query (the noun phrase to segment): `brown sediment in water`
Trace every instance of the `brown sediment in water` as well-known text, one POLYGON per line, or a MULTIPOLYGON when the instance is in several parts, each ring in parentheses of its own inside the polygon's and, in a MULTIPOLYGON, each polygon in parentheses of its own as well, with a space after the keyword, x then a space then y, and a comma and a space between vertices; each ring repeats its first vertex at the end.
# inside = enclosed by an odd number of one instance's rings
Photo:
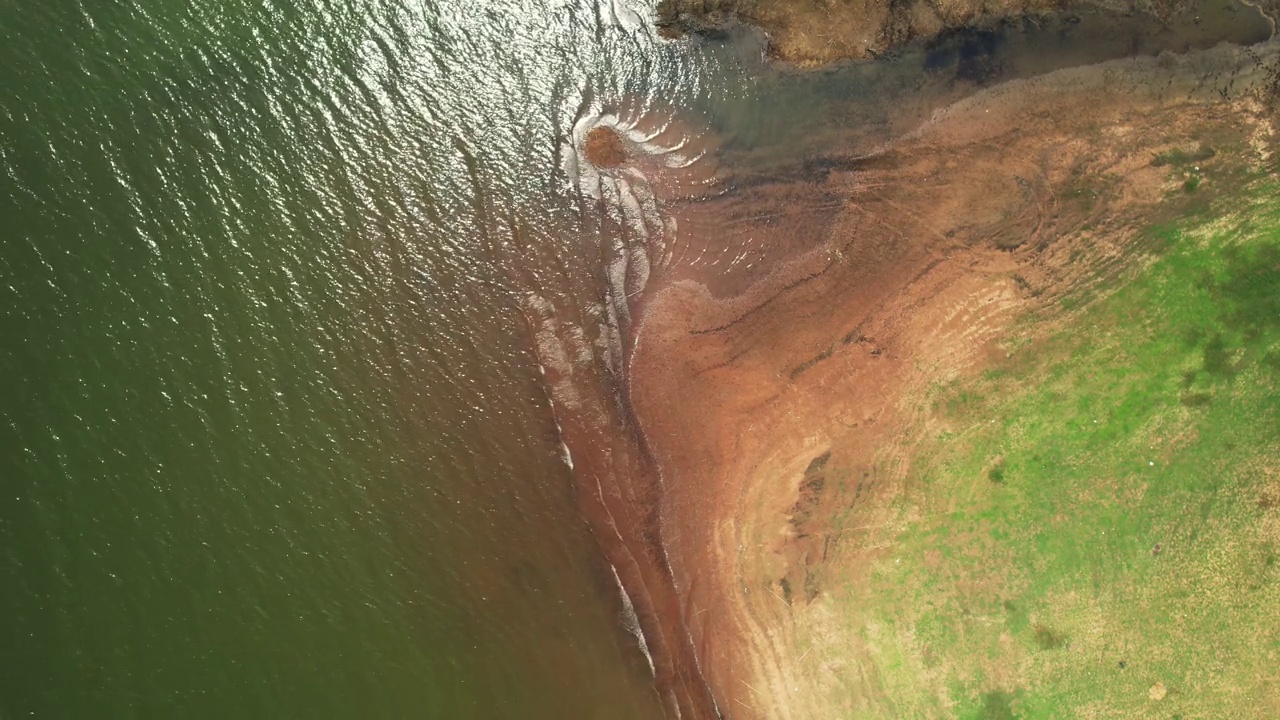
POLYGON ((715 718, 723 715, 703 675, 682 599, 668 560, 661 519, 664 484, 629 402, 627 365, 634 343, 632 315, 649 276, 651 265, 667 255, 666 234, 654 195, 665 201, 687 200, 700 194, 714 180, 714 162, 686 164, 679 160, 710 152, 708 142, 674 118, 652 113, 636 116, 622 110, 608 116, 614 125, 596 125, 579 140, 581 146, 564 148, 575 159, 566 166, 577 172, 586 219, 595 222, 600 243, 586 245, 574 266, 601 270, 551 289, 527 282, 539 291, 526 295, 521 306, 530 327, 552 408, 576 483, 578 505, 621 588, 624 614, 632 610, 636 635, 654 673, 655 685, 671 718, 715 718))
POLYGON ((681 603, 665 557, 657 516, 661 503, 661 491, 654 465, 646 455, 624 403, 619 403, 616 379, 597 360, 579 361, 596 353, 580 329, 593 325, 588 319, 565 317, 572 302, 554 303, 537 296, 526 301, 525 312, 531 323, 563 442, 569 451, 577 484, 579 506, 635 615, 636 628, 655 675, 655 681, 670 717, 714 718, 718 716, 710 689, 700 674, 690 635, 682 620, 681 603))
POLYGON ((583 150, 584 157, 595 166, 601 168, 615 168, 626 162, 628 155, 618 132, 608 127, 596 126, 587 135, 583 150))
POLYGON ((1107 63, 999 86, 939 111, 919 130, 879 147, 837 147, 827 156, 757 177, 742 169, 724 191, 703 197, 681 190, 708 182, 706 165, 689 165, 690 177, 661 175, 669 164, 626 151, 627 162, 598 164, 587 204, 609 242, 589 261, 609 270, 575 292, 527 296, 525 305, 584 513, 632 606, 671 718, 816 718, 887 707, 855 644, 833 649, 821 616, 824 586, 856 581, 892 536, 886 499, 901 493, 910 463, 907 429, 920 420, 914 408, 928 386, 978 371, 995 356, 997 340, 1015 315, 1033 307, 1051 315, 1063 293, 1120 276, 1143 258, 1141 226, 1192 199, 1152 157, 1211 135, 1225 144, 1274 144, 1268 84, 1279 66, 1273 46, 1243 51, 1225 47, 1203 53, 1107 63), (648 218, 638 176, 626 174, 638 162, 670 223, 648 218), (823 705, 833 684, 854 685, 865 702, 858 709, 823 705), (835 533, 832 517, 851 512, 859 521, 852 531, 835 533))

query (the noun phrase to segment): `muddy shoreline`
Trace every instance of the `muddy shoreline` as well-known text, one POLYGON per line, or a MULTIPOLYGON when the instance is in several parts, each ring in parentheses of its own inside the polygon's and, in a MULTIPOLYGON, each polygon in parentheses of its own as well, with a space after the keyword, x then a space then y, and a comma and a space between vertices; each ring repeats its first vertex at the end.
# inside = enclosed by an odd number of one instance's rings
POLYGON ((900 491, 909 458, 900 443, 911 421, 910 404, 928 384, 981 369, 1011 317, 1030 308, 1048 308, 1067 291, 1115 279, 1143 257, 1139 222, 1194 200, 1151 157, 1213 137, 1218 144, 1272 127, 1280 73, 1277 48, 1271 43, 1107 62, 995 85, 933 110, 919 128, 871 147, 832 146, 827 153, 730 175, 714 167, 715 141, 666 117, 655 121, 636 110, 599 111, 581 122, 565 164, 579 185, 584 214, 599 218, 601 272, 587 288, 559 297, 528 296, 524 304, 583 511, 630 606, 671 717, 802 718, 833 716, 845 710, 821 705, 832 668, 809 667, 796 628, 810 626, 826 581, 854 581, 875 547, 875 531, 858 539, 866 551, 847 550, 851 538, 830 536, 827 517, 855 508, 874 529, 882 499, 900 491), (609 127, 607 154, 585 145, 595 127, 609 127))

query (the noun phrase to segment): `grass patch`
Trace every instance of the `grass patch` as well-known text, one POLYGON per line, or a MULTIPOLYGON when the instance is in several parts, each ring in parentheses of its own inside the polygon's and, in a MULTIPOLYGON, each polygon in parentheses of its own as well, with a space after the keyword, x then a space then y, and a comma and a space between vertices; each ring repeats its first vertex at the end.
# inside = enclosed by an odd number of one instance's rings
POLYGON ((1280 717, 1280 688, 1273 681, 1280 662, 1280 567, 1280 199, 1280 188, 1268 188, 1235 226, 1197 216, 1158 231, 1160 257, 1140 275, 1102 300, 1078 301, 1071 324, 1040 342, 1020 344, 1002 369, 937 388, 929 407, 948 421, 949 433, 921 441, 910 480, 917 518, 877 562, 869 582, 849 597, 869 647, 879 648, 878 681, 900 717, 1034 718, 1105 717, 1280 717))

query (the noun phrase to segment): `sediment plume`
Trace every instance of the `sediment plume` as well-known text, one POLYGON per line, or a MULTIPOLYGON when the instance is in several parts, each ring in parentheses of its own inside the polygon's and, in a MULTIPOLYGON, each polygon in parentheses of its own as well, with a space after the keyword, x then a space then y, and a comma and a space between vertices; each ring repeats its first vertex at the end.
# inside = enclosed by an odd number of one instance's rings
POLYGON ((577 487, 579 507, 593 531, 622 593, 623 611, 655 676, 655 683, 671 718, 715 718, 724 716, 702 674, 662 535, 663 481, 630 406, 627 369, 634 346, 633 318, 654 269, 670 262, 676 225, 660 207, 713 193, 718 180, 708 141, 669 113, 653 112, 637 104, 616 109, 588 108, 561 150, 562 166, 601 242, 594 255, 601 271, 582 289, 527 294, 521 306, 530 326, 556 420, 577 487))

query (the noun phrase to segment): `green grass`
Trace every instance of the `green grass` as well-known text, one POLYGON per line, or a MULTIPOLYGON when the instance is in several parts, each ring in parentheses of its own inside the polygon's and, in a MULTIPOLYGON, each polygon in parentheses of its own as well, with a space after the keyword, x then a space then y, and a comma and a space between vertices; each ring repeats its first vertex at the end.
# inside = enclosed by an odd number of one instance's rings
POLYGON ((907 487, 919 517, 877 563, 869 584, 849 591, 873 657, 882 687, 901 717, 1017 718, 1117 717, 1280 718, 1280 429, 1280 202, 1273 186, 1235 224, 1194 219, 1157 230, 1162 254, 1136 278, 1104 299, 1086 304, 1047 339, 1020 343, 1006 363, 969 382, 934 389, 933 412, 947 420, 949 432, 925 440, 907 487), (1161 681, 1168 696, 1153 700, 1148 691, 1161 681))

